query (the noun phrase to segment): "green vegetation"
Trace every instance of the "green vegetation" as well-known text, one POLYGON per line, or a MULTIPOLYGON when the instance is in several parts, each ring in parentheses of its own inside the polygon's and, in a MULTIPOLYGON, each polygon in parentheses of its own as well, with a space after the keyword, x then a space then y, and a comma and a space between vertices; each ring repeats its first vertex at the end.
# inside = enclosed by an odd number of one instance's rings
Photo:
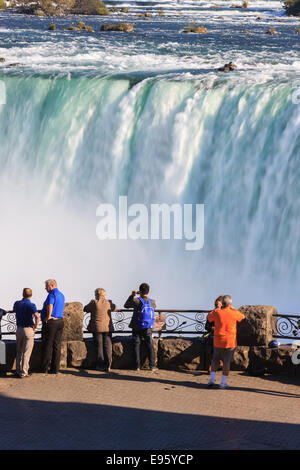
MULTIPOLYGON (((39 9, 35 9, 37 10, 34 10, 33 14, 37 16, 46 16, 46 14, 43 10, 39 9)), ((55 14, 54 10, 51 14, 50 12, 51 16, 53 14, 55 14)))
POLYGON ((193 33, 204 34, 208 33, 208 32, 207 28, 200 26, 196 26, 192 24, 186 26, 183 31, 185 33, 193 33))
POLYGON ((138 17, 147 18, 151 18, 153 16, 152 13, 137 13, 136 16, 138 17))
POLYGON ((276 34, 276 30, 272 27, 270 29, 266 31, 266 34, 270 34, 271 35, 276 34))
POLYGON ((230 5, 230 8, 237 9, 247 9, 249 4, 249 1, 247 0, 243 0, 241 5, 237 4, 234 4, 230 5))
POLYGON ((110 13, 108 9, 102 1, 103 0, 75 0, 75 4, 73 10, 74 13, 88 15, 109 15, 110 13))
POLYGON ((50 0, 23 0, 18 3, 17 10, 21 13, 29 14, 33 14, 39 16, 46 16, 61 15, 66 12, 70 11, 74 3, 74 0, 58 0, 55 4, 50 0))
POLYGON ((6 8, 6 1, 4 0, 0 0, 0 10, 5 10, 6 8))
POLYGON ((93 33, 95 32, 93 28, 91 27, 92 26, 86 25, 84 29, 85 29, 86 32, 93 33))
POLYGON ((284 5, 284 7, 288 15, 295 16, 300 16, 300 0, 285 0, 284 5))
POLYGON ((134 28, 133 24, 129 23, 120 23, 119 25, 105 24, 102 25, 100 29, 100 31, 110 31, 129 32, 133 32, 134 28))
MULTIPOLYGON (((38 15, 39 16, 56 16, 71 13, 89 15, 108 15, 109 12, 102 0, 57 0, 54 2, 51 0, 21 0, 18 4, 17 11, 21 13, 38 15)), ((0 0, 0 6, 3 1, 5 4, 5 0, 0 0)))
POLYGON ((77 26, 70 25, 67 29, 73 31, 84 31, 88 32, 93 33, 95 32, 93 28, 90 26, 85 24, 85 22, 81 21, 77 23, 77 26))

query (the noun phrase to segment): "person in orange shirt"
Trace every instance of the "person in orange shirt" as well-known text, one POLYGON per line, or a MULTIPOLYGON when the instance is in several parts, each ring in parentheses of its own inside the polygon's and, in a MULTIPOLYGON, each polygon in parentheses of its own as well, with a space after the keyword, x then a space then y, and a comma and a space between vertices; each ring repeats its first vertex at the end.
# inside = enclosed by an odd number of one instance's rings
MULTIPOLYGON (((208 367, 208 371, 210 374, 211 370, 211 362, 213 354, 213 349, 214 329, 214 325, 213 321, 211 324, 208 320, 206 320, 205 329, 208 333, 206 336, 206 340, 210 350, 211 355, 211 359, 208 367)), ((221 295, 215 300, 214 305, 214 309, 217 309, 222 307, 222 301, 223 295, 221 295)), ((221 366, 222 365, 224 363, 220 362, 221 366)))
POLYGON ((237 346, 236 333, 236 324, 245 318, 244 314, 237 310, 232 305, 232 299, 230 295, 225 295, 222 299, 222 307, 216 309, 208 314, 207 321, 214 322, 214 349, 210 379, 208 386, 210 387, 214 386, 215 382, 216 371, 218 370, 219 362, 221 359, 223 362, 223 372, 220 387, 223 389, 228 388, 227 380, 230 369, 230 364, 234 350, 237 346))

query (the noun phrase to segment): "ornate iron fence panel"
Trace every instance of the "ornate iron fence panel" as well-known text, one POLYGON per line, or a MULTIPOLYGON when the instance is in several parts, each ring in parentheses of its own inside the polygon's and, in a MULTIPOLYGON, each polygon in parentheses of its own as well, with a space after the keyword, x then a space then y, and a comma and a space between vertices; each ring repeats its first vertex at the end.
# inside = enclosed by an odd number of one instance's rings
MULTIPOLYGON (((156 319, 154 330, 158 335, 169 334, 179 335, 183 334, 196 335, 201 335, 205 333, 206 316, 209 311, 205 310, 177 310, 161 309, 155 311, 156 319)), ((133 332, 129 326, 133 312, 132 310, 121 309, 116 312, 112 312, 112 318, 115 334, 125 334, 129 335, 133 332)), ((16 320, 15 313, 10 311, 5 315, 2 318, 1 326, 2 336, 15 336, 16 332, 16 320)), ((88 334, 88 326, 90 319, 90 313, 84 313, 83 324, 83 331, 85 335, 88 334)), ((40 322, 36 333, 41 334, 41 322, 40 322)))
MULTIPOLYGON (((2 337, 5 336, 15 336, 17 328, 16 323, 16 316, 15 312, 9 311, 2 317, 1 322, 1 331, 2 337)), ((41 322, 40 321, 36 331, 36 334, 40 334, 42 326, 41 322)))
POLYGON ((278 314, 273 316, 276 318, 276 334, 274 334, 274 337, 279 338, 300 340, 300 315, 282 315, 278 314))
MULTIPOLYGON (((205 329, 206 317, 209 312, 208 310, 180 310, 160 309, 155 311, 158 321, 154 330, 157 334, 162 335, 170 334, 179 335, 185 334, 192 335, 203 335, 206 331, 205 329)), ((300 340, 300 315, 284 315, 279 314, 273 316, 277 319, 274 333, 274 337, 278 338, 300 340)), ((132 310, 121 309, 112 313, 112 318, 115 334, 131 334, 132 330, 129 327, 133 312, 132 310)), ((2 317, 1 324, 1 332, 3 337, 15 336, 16 332, 16 318, 14 312, 9 311, 2 317)), ((90 314, 84 312, 83 327, 84 334, 88 334, 88 326, 90 318, 90 314)), ((37 330, 37 334, 41 334, 41 321, 37 330)))
MULTIPOLYGON (((208 310, 181 310, 159 309, 160 310, 155 310, 156 316, 154 331, 160 335, 165 334, 176 334, 178 335, 183 334, 200 335, 205 333, 205 329, 206 317, 209 312, 208 310)), ((121 309, 116 312, 112 312, 112 318, 115 334, 131 334, 132 330, 129 326, 132 316, 133 310, 121 309)), ((88 333, 88 325, 90 318, 90 314, 85 313, 84 318, 84 333, 88 333)))
POLYGON ((171 334, 169 333, 185 334, 183 333, 192 334, 202 334, 206 332, 205 327, 207 314, 210 311, 194 310, 184 310, 180 311, 176 310, 157 310, 157 314, 164 316, 166 320, 165 322, 165 326, 162 330, 162 333, 171 334))
POLYGON ((14 312, 8 312, 2 317, 1 322, 1 331, 2 335, 8 334, 9 335, 15 335, 16 331, 16 316, 14 312))

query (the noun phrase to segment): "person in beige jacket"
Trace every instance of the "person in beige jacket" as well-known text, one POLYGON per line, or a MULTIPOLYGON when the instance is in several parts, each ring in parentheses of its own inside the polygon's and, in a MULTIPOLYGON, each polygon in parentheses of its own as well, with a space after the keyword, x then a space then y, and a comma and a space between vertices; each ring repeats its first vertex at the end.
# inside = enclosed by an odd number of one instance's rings
POLYGON ((84 311, 91 314, 90 322, 87 330, 93 334, 93 339, 96 352, 97 362, 97 369, 109 372, 111 368, 112 358, 112 333, 114 330, 112 321, 111 312, 118 310, 116 306, 112 301, 106 299, 106 291, 101 288, 95 289, 95 299, 90 301, 90 303, 84 307, 84 311))

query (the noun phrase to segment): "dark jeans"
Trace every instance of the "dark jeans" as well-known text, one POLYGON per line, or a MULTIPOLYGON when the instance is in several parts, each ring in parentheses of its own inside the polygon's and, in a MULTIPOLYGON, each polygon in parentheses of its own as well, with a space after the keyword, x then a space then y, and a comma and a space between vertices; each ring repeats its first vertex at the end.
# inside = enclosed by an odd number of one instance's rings
POLYGON ((63 319, 51 320, 51 319, 46 323, 44 322, 42 326, 42 372, 47 373, 50 366, 50 373, 57 373, 60 367, 61 349, 61 342, 64 324, 63 319))
POLYGON ((132 337, 134 345, 135 359, 135 367, 140 369, 141 364, 140 351, 141 341, 144 341, 147 348, 147 353, 148 355, 150 368, 155 367, 155 356, 153 344, 152 333, 152 329, 141 329, 137 330, 133 330, 132 337))
POLYGON ((96 352, 97 362, 97 366, 101 368, 103 367, 107 369, 111 367, 112 359, 112 336, 110 332, 98 332, 93 334, 93 339, 96 352))

